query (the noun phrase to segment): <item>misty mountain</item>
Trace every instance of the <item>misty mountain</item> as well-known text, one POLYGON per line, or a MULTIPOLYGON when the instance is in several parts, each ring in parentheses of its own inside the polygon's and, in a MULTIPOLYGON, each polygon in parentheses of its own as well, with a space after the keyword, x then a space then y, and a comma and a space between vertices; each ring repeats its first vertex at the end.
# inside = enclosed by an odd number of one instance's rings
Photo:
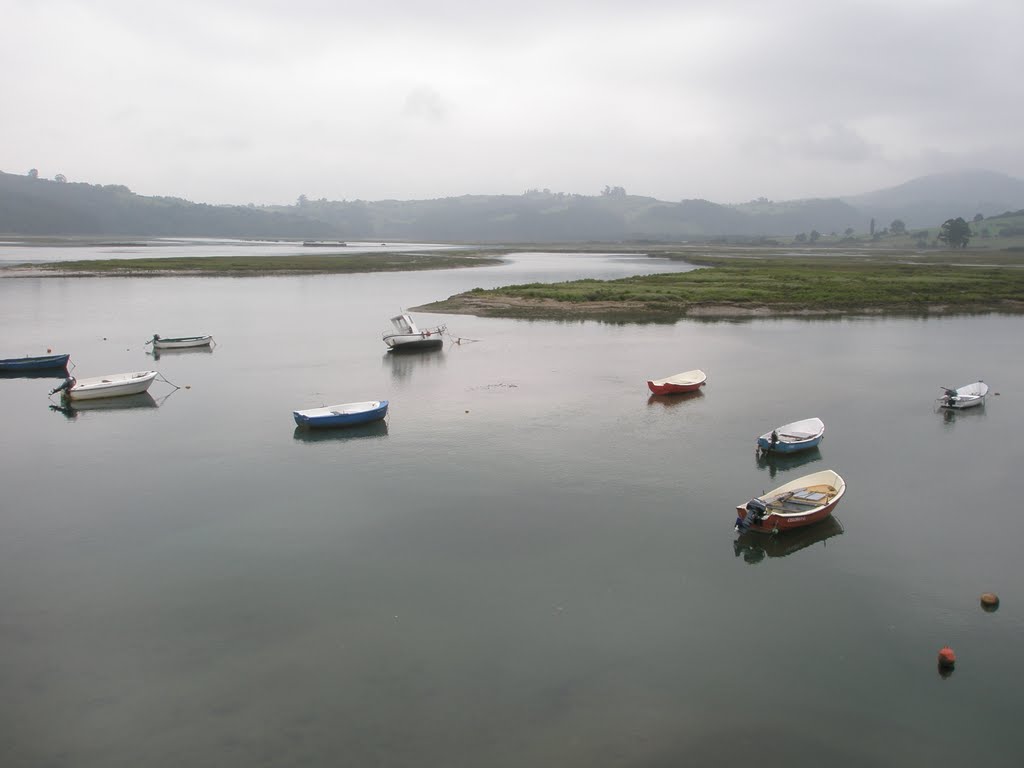
POLYGON ((593 196, 532 190, 520 195, 469 195, 429 200, 336 201, 299 199, 296 204, 285 206, 214 206, 175 198, 138 196, 123 186, 64 182, 0 173, 0 233, 28 235, 66 235, 176 237, 203 237, 435 241, 488 243, 658 241, 786 237, 815 230, 823 234, 868 231, 873 218, 880 228, 899 217, 910 227, 933 226, 956 216, 990 215, 1024 208, 1024 182, 1001 174, 982 171, 921 177, 894 188, 841 199, 812 199, 775 202, 764 198, 739 205, 724 205, 698 199, 675 202, 628 194, 619 186, 593 196))
POLYGON ((969 220, 978 212, 986 217, 1024 209, 1024 181, 1002 174, 989 171, 962 171, 919 177, 898 186, 860 195, 841 198, 846 202, 879 222, 887 224, 897 218, 902 219, 908 227, 929 227, 959 216, 969 220))
POLYGON ((275 213, 245 206, 212 206, 169 197, 147 197, 134 194, 125 186, 60 182, 9 174, 0 172, 0 233, 27 235, 118 235, 164 237, 297 238, 337 236, 329 226, 292 213, 275 213))

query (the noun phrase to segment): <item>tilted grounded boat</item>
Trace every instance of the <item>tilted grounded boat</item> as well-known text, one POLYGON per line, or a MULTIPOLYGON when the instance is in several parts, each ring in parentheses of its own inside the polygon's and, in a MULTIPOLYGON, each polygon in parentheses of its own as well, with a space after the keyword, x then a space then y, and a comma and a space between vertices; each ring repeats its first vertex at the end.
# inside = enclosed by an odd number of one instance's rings
POLYGON ((943 387, 944 393, 943 397, 938 398, 939 407, 959 409, 983 405, 990 388, 982 380, 954 389, 943 387))
POLYGON ((356 402, 333 405, 312 409, 294 411, 293 416, 297 425, 315 428, 326 427, 341 427, 358 425, 383 419, 387 413, 389 401, 385 400, 376 401, 356 402))
POLYGON ((49 354, 40 356, 29 356, 17 358, 0 359, 0 371, 12 372, 43 370, 58 370, 66 368, 70 354, 49 354))
POLYGON ((845 492, 847 483, 834 470, 823 470, 799 478, 751 500, 744 505, 736 507, 737 516, 734 527, 737 532, 754 531, 773 534, 813 524, 829 516, 845 492))
POLYGON ((706 383, 706 374, 701 370, 695 369, 657 380, 649 380, 647 384, 651 392, 657 395, 677 394, 696 391, 706 383))
POLYGON ((818 445, 823 438, 824 430, 824 424, 820 418, 810 418, 777 427, 771 431, 757 438, 757 450, 769 453, 791 453, 812 448, 818 445))
POLYGON ((210 346, 213 341, 213 337, 209 335, 190 336, 184 337, 162 338, 159 334, 154 334, 153 338, 145 343, 154 345, 154 349, 174 349, 198 347, 210 346))
POLYGON ((73 401, 132 395, 147 391, 150 385, 158 375, 158 371, 141 371, 135 372, 112 374, 100 377, 82 378, 68 377, 65 382, 51 391, 51 395, 61 391, 62 396, 73 401))
POLYGON ((396 352, 435 349, 443 346, 444 340, 443 336, 447 329, 445 325, 441 325, 428 329, 420 330, 408 314, 404 313, 391 318, 391 322, 394 328, 394 332, 384 334, 382 338, 389 350, 396 352))

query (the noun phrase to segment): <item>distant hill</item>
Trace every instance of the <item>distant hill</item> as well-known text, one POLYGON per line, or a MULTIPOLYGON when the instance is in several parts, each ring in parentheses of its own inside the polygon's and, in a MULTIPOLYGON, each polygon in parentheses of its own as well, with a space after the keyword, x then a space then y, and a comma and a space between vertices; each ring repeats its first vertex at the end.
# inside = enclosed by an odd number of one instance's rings
POLYGON ((8 174, 0 172, 0 233, 28 235, 119 235, 161 237, 297 238, 336 237, 337 233, 328 225, 296 214, 271 212, 245 206, 216 206, 194 203, 176 198, 139 196, 123 186, 60 182, 8 174))
POLYGON ((175 198, 138 196, 124 186, 61 182, 0 173, 0 233, 30 235, 66 235, 386 240, 513 243, 544 242, 699 241, 729 239, 752 241, 805 234, 867 233, 873 218, 879 230, 899 218, 909 227, 936 227, 948 218, 986 216, 1024 208, 1024 182, 1001 174, 978 172, 921 177, 894 188, 841 199, 812 199, 775 202, 762 199, 739 205, 723 205, 700 199, 673 202, 629 194, 617 186, 594 196, 531 190, 521 195, 470 195, 429 200, 336 201, 303 199, 290 206, 214 206, 175 198))
POLYGON ((916 178, 898 186, 860 195, 844 197, 844 201, 885 225, 898 217, 910 228, 934 226, 950 218, 962 217, 969 220, 979 213, 986 217, 1024 208, 1024 181, 999 173, 978 170, 937 174, 916 178))

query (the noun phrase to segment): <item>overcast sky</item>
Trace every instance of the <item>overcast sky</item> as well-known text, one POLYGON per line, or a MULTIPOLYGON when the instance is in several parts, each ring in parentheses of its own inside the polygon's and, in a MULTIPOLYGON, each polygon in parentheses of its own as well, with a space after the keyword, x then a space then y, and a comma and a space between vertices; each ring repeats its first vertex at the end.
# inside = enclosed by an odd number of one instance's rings
POLYGON ((979 167, 1024 178, 1024 0, 619 0, 422 0, 165 0, 0 0, 0 171, 22 174, 35 167, 45 179, 62 172, 70 181, 126 185, 141 195, 169 195, 207 203, 293 203, 299 195, 336 200, 418 199, 471 194, 519 194, 530 188, 593 195, 607 185, 666 200, 703 198, 722 203, 856 194, 894 185, 928 173, 979 167))

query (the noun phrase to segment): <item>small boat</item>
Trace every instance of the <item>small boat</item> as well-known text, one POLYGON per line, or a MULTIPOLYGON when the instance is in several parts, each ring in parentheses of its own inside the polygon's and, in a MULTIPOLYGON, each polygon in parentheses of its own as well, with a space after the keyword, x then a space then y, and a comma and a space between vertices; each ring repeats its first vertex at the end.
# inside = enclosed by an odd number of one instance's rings
POLYGON ((74 401, 132 395, 145 392, 158 374, 158 371, 140 371, 135 372, 112 374, 106 376, 86 378, 69 377, 59 386, 50 392, 51 395, 61 391, 62 397, 74 401))
POLYGON ((737 516, 734 527, 737 532, 755 531, 774 534, 819 522, 829 516, 847 489, 845 482, 834 470, 823 470, 799 478, 751 500, 744 505, 736 507, 737 516))
POLYGON ((757 438, 757 450, 766 453, 792 453, 816 447, 822 441, 824 432, 824 424, 820 418, 811 418, 780 426, 757 438))
POLYGON ((297 425, 316 428, 323 427, 341 427, 358 425, 383 419, 387 413, 389 401, 385 400, 338 404, 312 409, 294 411, 293 416, 297 425))
POLYGON ((651 380, 647 382, 650 391, 656 395, 678 394, 696 391, 706 383, 706 374, 698 368, 658 380, 651 380))
POLYGON ((154 349, 177 349, 184 348, 205 347, 210 346, 213 340, 212 335, 205 335, 167 338, 163 338, 158 334, 154 334, 153 338, 145 343, 154 345, 154 349))
POLYGON ((389 350, 396 352, 442 348, 447 330, 446 325, 441 325, 428 329, 420 330, 409 315, 404 313, 391 318, 391 322, 394 328, 394 332, 386 333, 382 337, 389 350))
POLYGON ((937 400, 939 407, 945 408, 962 409, 985 404, 984 403, 990 387, 982 381, 978 381, 955 389, 943 387, 944 395, 937 400))
POLYGON ((66 368, 70 354, 50 354, 39 356, 29 356, 17 358, 0 359, 0 371, 13 372, 44 370, 58 370, 66 368))

